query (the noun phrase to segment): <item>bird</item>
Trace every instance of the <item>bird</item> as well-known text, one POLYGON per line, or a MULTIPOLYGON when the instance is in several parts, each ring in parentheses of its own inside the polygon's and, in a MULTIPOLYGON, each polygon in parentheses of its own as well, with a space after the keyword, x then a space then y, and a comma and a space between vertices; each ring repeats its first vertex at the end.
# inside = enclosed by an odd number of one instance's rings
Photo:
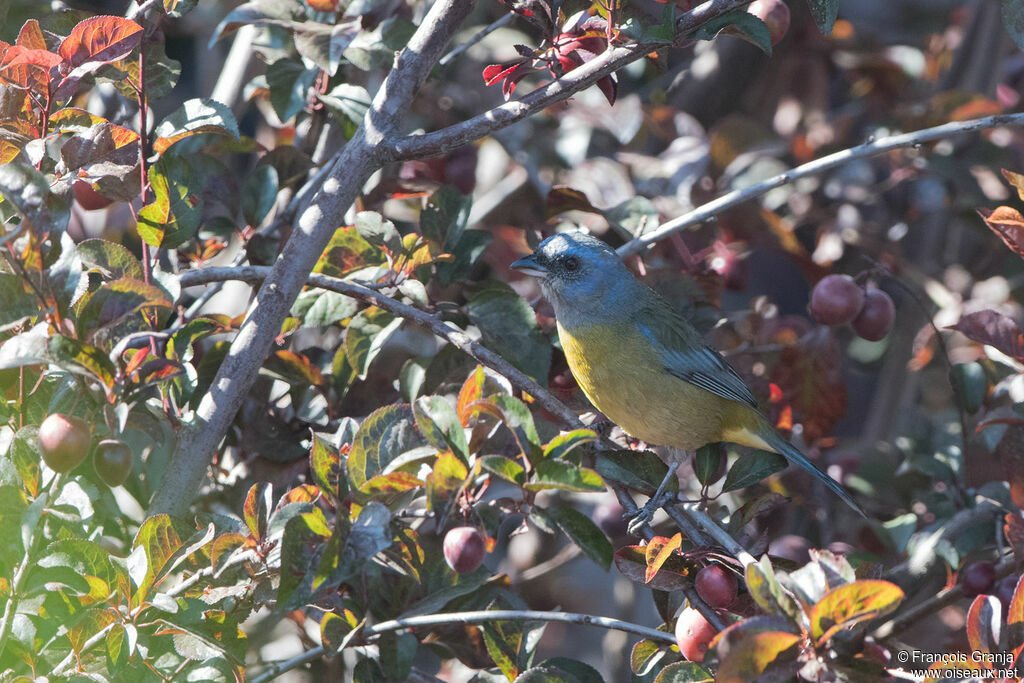
MULTIPOLYGON (((758 403, 741 377, 681 314, 660 295, 636 278, 610 246, 585 232, 561 232, 543 240, 532 253, 511 263, 510 268, 538 278, 541 291, 554 309, 558 337, 573 376, 593 405, 627 434, 648 443, 690 452, 710 443, 729 442, 778 453, 814 476, 861 515, 867 517, 863 509, 839 483, 815 466, 802 452, 783 437, 759 409, 758 403)), ((664 480, 637 519, 649 522, 675 469, 670 466, 664 480)))

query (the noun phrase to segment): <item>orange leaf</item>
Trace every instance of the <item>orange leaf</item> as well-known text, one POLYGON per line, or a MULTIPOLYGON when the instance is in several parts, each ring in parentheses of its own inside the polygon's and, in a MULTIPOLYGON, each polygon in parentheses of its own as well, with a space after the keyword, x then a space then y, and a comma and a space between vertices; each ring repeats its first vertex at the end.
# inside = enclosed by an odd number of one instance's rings
POLYGON ((1016 188, 1019 197, 1024 201, 1024 174, 1013 172, 1006 169, 1001 169, 1001 172, 1005 179, 1016 188))
POLYGON ((308 5, 317 11, 324 12, 336 12, 338 8, 338 0, 306 0, 308 5))
POLYGON ((68 37, 64 39, 58 49, 58 54, 74 68, 86 62, 112 62, 127 56, 141 41, 143 28, 132 20, 114 16, 96 16, 79 22, 68 37))
POLYGON ((752 634, 742 640, 740 646, 735 647, 721 662, 716 677, 717 683, 744 683, 757 679, 770 668, 775 668, 777 662, 791 660, 795 657, 795 646, 800 642, 800 636, 781 631, 766 631, 752 634))
POLYGON ((1024 217, 1015 209, 1005 206, 1001 206, 992 211, 982 207, 976 210, 989 228, 999 236, 1002 240, 1012 251, 1020 256, 1024 256, 1024 217))
POLYGON ((47 50, 47 46, 38 21, 35 19, 28 19, 20 30, 19 34, 16 41, 16 45, 29 49, 38 50, 47 50))
POLYGON ((682 538, 680 533, 676 533, 673 537, 669 538, 657 536, 651 539, 646 547, 645 556, 647 564, 647 569, 645 575, 645 583, 649 583, 654 577, 670 556, 681 547, 681 542, 682 538))
POLYGON ((818 603, 812 608, 810 616, 812 637, 819 643, 825 642, 837 631, 854 625, 858 623, 885 615, 895 610, 904 597, 903 591, 893 583, 881 580, 861 580, 853 583, 842 585, 826 593, 818 603))

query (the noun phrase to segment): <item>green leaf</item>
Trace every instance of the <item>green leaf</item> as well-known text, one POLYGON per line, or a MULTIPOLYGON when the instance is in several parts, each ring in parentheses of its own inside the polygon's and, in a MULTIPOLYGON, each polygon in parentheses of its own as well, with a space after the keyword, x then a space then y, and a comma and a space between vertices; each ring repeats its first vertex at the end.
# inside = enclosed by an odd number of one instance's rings
POLYGON ((436 263, 437 281, 443 286, 452 284, 467 275, 470 271, 481 259, 489 245, 493 240, 493 235, 486 230, 474 229, 465 231, 454 246, 449 251, 452 261, 436 263))
POLYGON ((538 665, 524 671, 515 679, 515 683, 603 683, 603 678, 599 672, 582 662, 563 657, 549 658, 538 665))
POLYGON ((10 446, 8 456, 13 463, 21 482, 30 496, 34 497, 38 495, 41 478, 41 453, 38 442, 38 427, 34 425, 27 425, 16 432, 10 446))
POLYGON ((664 479, 668 468, 653 451, 635 451, 622 449, 618 451, 603 451, 599 453, 595 466, 596 471, 605 478, 620 482, 629 487, 646 494, 653 494, 664 479))
POLYGON ((308 98, 308 94, 316 78, 318 69, 308 69, 299 61, 289 57, 276 60, 266 68, 266 77, 270 92, 270 101, 279 118, 283 123, 288 121, 305 108, 308 98))
POLYGON ((544 446, 543 455, 544 459, 563 459, 573 450, 582 444, 597 441, 597 433, 590 429, 578 429, 562 433, 550 441, 544 446))
POLYGON ((105 353, 95 347, 61 335, 55 334, 49 338, 47 353, 50 361, 72 372, 85 375, 100 382, 108 390, 112 388, 115 381, 116 369, 105 353))
POLYGON ((402 237, 391 221, 384 219, 380 213, 373 211, 362 211, 356 214, 355 223, 356 230, 370 244, 381 247, 386 247, 391 253, 400 253, 402 249, 402 237))
POLYGON ((83 298, 78 307, 78 328, 89 342, 106 350, 111 349, 118 340, 131 333, 162 328, 172 310, 173 302, 169 294, 160 286, 129 278, 121 278, 103 284, 100 288, 83 298))
POLYGON ((174 155, 164 155, 149 170, 149 179, 154 198, 152 202, 141 209, 137 228, 140 236, 150 246, 161 248, 174 248, 190 240, 199 228, 202 211, 201 188, 194 169, 188 160, 174 155))
POLYGON ((170 515, 160 514, 146 519, 140 527, 133 542, 132 548, 142 547, 147 557, 147 569, 144 580, 138 588, 133 604, 138 605, 147 598, 150 589, 168 561, 183 544, 170 515))
POLYGON ((259 165, 248 175, 242 188, 241 206, 243 216, 249 226, 258 227, 273 207, 276 201, 279 187, 277 170, 272 165, 259 165))
POLYGON ((375 411, 363 421, 354 437, 347 463, 350 480, 355 487, 359 487, 375 476, 384 472, 389 463, 403 453, 423 444, 423 439, 416 429, 415 418, 412 408, 409 404, 396 404, 383 407, 375 411))
POLYGON ((723 446, 720 442, 705 445, 698 449, 694 456, 694 473, 702 486, 707 486, 718 480, 716 476, 725 463, 726 454, 723 446))
POLYGON ((971 414, 976 413, 980 408, 988 387, 988 382, 985 371, 981 364, 976 362, 954 364, 951 369, 949 377, 951 385, 954 390, 957 403, 962 409, 971 414))
POLYGON ((484 344, 501 355, 522 371, 537 381, 543 381, 547 378, 551 361, 551 345, 538 326, 535 313, 526 301, 517 295, 507 284, 494 281, 488 283, 486 287, 472 296, 467 305, 470 321, 480 328, 484 344))
POLYGON ((540 461, 541 453, 539 439, 532 415, 526 405, 514 397, 507 394, 495 394, 473 402, 467 406, 467 410, 471 416, 483 412, 498 418, 510 429, 521 451, 532 464, 540 461))
POLYGON ((208 133, 228 136, 237 141, 240 137, 238 126, 233 114, 228 106, 210 98, 196 98, 185 101, 181 107, 164 119, 153 131, 153 149, 158 154, 164 154, 172 145, 181 140, 194 135, 208 133))
POLYGON ((769 476, 786 468, 788 463, 784 457, 778 454, 765 451, 757 451, 751 454, 740 457, 729 470, 723 486, 723 492, 727 492, 740 489, 754 484, 769 476))
POLYGON ((525 472, 524 468, 512 459, 498 455, 488 455, 480 458, 480 464, 482 468, 505 480, 518 486, 523 486, 525 482, 525 472))
MULTIPOLYGON (((109 552, 97 543, 82 539, 62 539, 49 544, 45 549, 38 563, 40 567, 67 567, 85 577, 94 577, 105 583, 104 592, 116 594, 124 598, 129 595, 130 589, 128 574, 123 568, 113 563, 109 552)), ((98 599, 104 600, 109 596, 105 594, 98 599)))
POLYGON ((513 681, 520 673, 520 661, 522 653, 524 623, 520 622, 495 621, 484 623, 480 629, 483 636, 487 651, 493 661, 509 681, 513 681))
MULTIPOLYGON (((694 32, 694 37, 701 40, 713 40, 720 32, 725 31, 757 46, 768 55, 772 54, 772 47, 770 31, 763 21, 751 13, 741 10, 737 10, 719 16, 706 22, 694 32)), ((835 4, 838 0, 808 0, 812 6, 817 2, 831 2, 835 4)), ((832 23, 836 19, 833 14, 832 23)))
POLYGON ((757 604, 768 613, 781 616, 786 616, 799 621, 802 617, 803 611, 791 592, 786 589, 778 582, 769 558, 765 554, 758 563, 751 563, 747 565, 745 573, 745 582, 752 597, 757 604))
POLYGON ((399 681, 408 679, 419 643, 416 637, 407 631, 399 635, 393 631, 383 633, 379 642, 380 664, 385 676, 390 680, 399 681))
POLYGON ((361 29, 361 20, 357 17, 346 21, 342 21, 332 26, 315 21, 291 22, 289 27, 297 50, 301 56, 311 61, 332 76, 336 73, 337 69, 341 62, 344 51, 361 29))
POLYGON ((454 502, 456 496, 463 487, 469 475, 469 470, 463 462, 450 453, 443 453, 437 457, 432 472, 426 477, 428 509, 441 517, 446 516, 450 505, 454 502))
POLYGON ((469 449, 464 429, 452 407, 445 398, 438 396, 421 397, 413 404, 413 408, 418 428, 429 444, 441 452, 449 450, 464 463, 468 465, 469 449))
POLYGON ((630 658, 630 667, 632 672, 638 676, 645 676, 651 672, 654 668, 665 656, 665 651, 662 644, 651 640, 644 639, 637 642, 632 648, 630 658))
POLYGON ((310 453, 310 468, 314 482, 324 495, 336 502, 341 500, 347 493, 347 478, 345 474, 345 467, 338 450, 318 434, 314 433, 310 453))
POLYGON ((50 181, 40 172, 27 163, 14 161, 0 165, 0 196, 10 203, 36 234, 47 233, 60 233, 66 230, 70 216, 70 200, 53 193, 50 188, 50 181))
POLYGON ((300 318, 305 326, 323 328, 350 318, 358 311, 358 302, 354 299, 336 292, 314 289, 302 293, 293 306, 291 314, 300 318))
POLYGON ((596 492, 605 490, 605 485, 599 474, 591 469, 583 467, 561 460, 541 460, 537 464, 532 477, 525 486, 526 490, 537 491, 551 489, 561 489, 578 492, 596 492))
POLYGON ((360 379, 365 379, 370 365, 380 352, 389 338, 403 324, 403 319, 377 307, 372 307, 362 311, 352 319, 347 328, 344 344, 346 358, 360 379))
POLYGON ((0 272, 0 301, 4 302, 0 310, 0 327, 5 326, 25 318, 33 317, 41 313, 40 302, 32 293, 27 284, 21 277, 8 273, 0 272))
MULTIPOLYGON (((307 549, 327 542, 333 536, 319 507, 311 511, 294 516, 286 523, 281 543, 281 557, 280 580, 277 597, 279 609, 294 609, 306 603, 312 596, 312 558, 307 549)), ((329 559, 337 559, 337 550, 329 559)))
POLYGON ((141 281, 144 277, 142 265, 134 255, 126 248, 119 244, 100 239, 87 239, 77 244, 78 253, 87 272, 99 272, 105 280, 115 280, 123 278, 128 278, 141 281))
POLYGON ((606 570, 610 567, 613 554, 613 549, 610 541, 593 521, 573 508, 565 506, 540 510, 592 560, 606 570))
POLYGON ((385 257, 381 250, 373 246, 361 236, 355 226, 348 226, 337 229, 314 268, 314 272, 336 277, 342 277, 355 270, 385 263, 385 257))
POLYGON ((353 128, 361 124, 371 103, 371 98, 367 90, 361 86, 345 83, 341 83, 332 88, 329 92, 319 98, 331 114, 343 124, 353 128))
MULTIPOLYGON (((831 32, 838 15, 838 6, 839 0, 807 0, 810 11, 815 22, 822 34, 827 35, 831 32)), ((1007 3, 1008 1, 1004 0, 1004 17, 1007 3)))
POLYGON ((467 224, 472 203, 471 198, 463 195, 454 187, 445 185, 432 194, 420 216, 420 229, 424 237, 436 243, 446 251, 451 251, 461 238, 467 224))
POLYGON ((713 683, 715 679, 713 675, 706 669, 695 662, 678 662, 667 665, 657 676, 654 683, 713 683))

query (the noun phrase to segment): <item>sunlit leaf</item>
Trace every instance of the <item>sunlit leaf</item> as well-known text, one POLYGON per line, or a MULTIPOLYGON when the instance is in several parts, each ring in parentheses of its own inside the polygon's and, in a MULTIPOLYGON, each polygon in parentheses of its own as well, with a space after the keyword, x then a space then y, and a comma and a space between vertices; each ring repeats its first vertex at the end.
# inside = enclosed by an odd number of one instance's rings
POLYGON ((750 486, 779 471, 784 470, 787 466, 787 461, 782 455, 765 451, 758 451, 751 454, 740 457, 728 471, 723 487, 723 492, 733 491, 750 486))
POLYGON ((375 411, 363 421, 353 440, 347 464, 351 483, 358 488, 371 478, 383 472, 389 463, 403 453, 423 444, 423 439, 416 428, 414 415, 411 406, 407 404, 396 404, 382 407, 375 411))
POLYGON ((832 589, 812 608, 810 616, 811 634, 818 642, 824 642, 838 630, 891 613, 903 599, 904 593, 900 588, 890 582, 878 580, 861 580, 832 589))
POLYGON ((156 153, 163 154, 175 143, 190 136, 203 133, 211 133, 228 136, 236 140, 240 139, 237 123, 229 107, 215 100, 207 98, 196 98, 185 101, 180 108, 164 119, 154 130, 153 148, 156 153))
POLYGON ((669 558, 672 555, 681 548, 682 535, 677 533, 670 538, 656 536, 648 541, 646 548, 646 555, 647 569, 645 577, 645 583, 649 583, 669 558))

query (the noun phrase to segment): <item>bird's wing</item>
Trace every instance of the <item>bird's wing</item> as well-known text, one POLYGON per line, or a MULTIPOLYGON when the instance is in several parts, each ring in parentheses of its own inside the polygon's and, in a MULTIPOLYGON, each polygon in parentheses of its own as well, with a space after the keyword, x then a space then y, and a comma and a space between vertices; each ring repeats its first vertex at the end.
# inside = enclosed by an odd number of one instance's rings
POLYGON ((654 346, 667 372, 681 379, 724 398, 742 403, 757 409, 758 404, 743 380, 717 351, 704 344, 698 332, 663 300, 658 300, 645 308, 636 319, 636 323, 641 332, 654 346))

